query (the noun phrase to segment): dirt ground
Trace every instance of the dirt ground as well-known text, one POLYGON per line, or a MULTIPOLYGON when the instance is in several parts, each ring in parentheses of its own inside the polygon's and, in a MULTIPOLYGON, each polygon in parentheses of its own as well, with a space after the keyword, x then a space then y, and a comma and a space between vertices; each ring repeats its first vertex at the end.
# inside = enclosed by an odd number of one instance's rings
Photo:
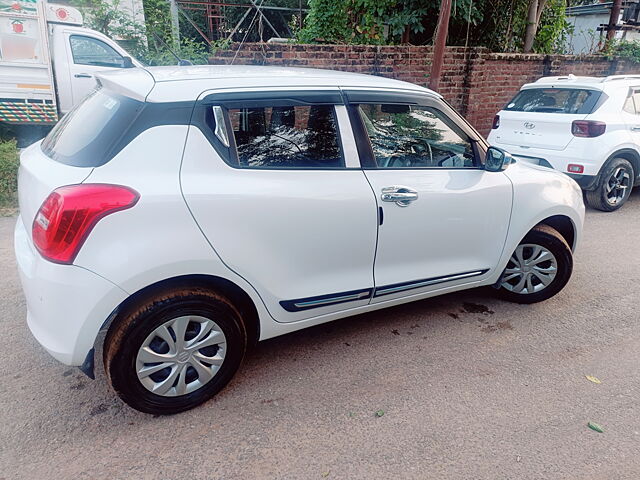
POLYGON ((31 336, 25 322, 26 312, 13 258, 12 233, 15 218, 0 218, 0 330, 0 479, 372 479, 376 478, 458 479, 640 479, 640 327, 638 307, 640 296, 640 191, 621 211, 611 214, 588 211, 584 239, 577 254, 573 279, 562 293, 542 304, 523 306, 500 302, 484 289, 432 299, 346 319, 261 343, 248 358, 236 378, 217 398, 190 412, 170 417, 155 417, 130 410, 111 392, 99 363, 95 382, 52 359, 31 336), (602 425, 605 433, 597 433, 586 426, 591 421, 602 425), (584 376, 595 376, 603 383, 595 385, 584 376))

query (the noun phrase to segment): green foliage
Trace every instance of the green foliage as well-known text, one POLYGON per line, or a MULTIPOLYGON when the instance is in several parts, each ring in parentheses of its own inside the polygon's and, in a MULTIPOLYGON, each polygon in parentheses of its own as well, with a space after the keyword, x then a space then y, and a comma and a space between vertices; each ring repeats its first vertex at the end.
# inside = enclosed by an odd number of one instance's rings
POLYGON ((83 13, 85 26, 98 31, 112 38, 125 38, 135 41, 141 41, 144 35, 144 26, 135 21, 133 17, 128 10, 122 7, 120 0, 72 0, 72 4, 80 9, 83 13))
POLYGON ((637 63, 640 63, 640 41, 636 40, 632 41, 616 40, 610 40, 605 46, 603 52, 608 59, 611 60, 615 58, 623 59, 637 63))
POLYGON ((165 43, 172 44, 172 35, 170 16, 170 9, 168 0, 143 0, 144 9, 145 23, 147 38, 147 42, 156 46, 157 39, 155 36, 160 37, 165 43))
POLYGON ((552 53, 562 53, 567 39, 568 35, 572 33, 574 28, 572 24, 567 21, 565 13, 566 5, 566 0, 549 0, 541 17, 540 25, 534 41, 534 51, 537 53, 551 54, 552 53))
POLYGON ((19 164, 19 158, 15 140, 7 140, 5 141, 0 141, 0 207, 4 208, 9 207, 16 206, 17 176, 19 164))
MULTIPOLYGON (((396 44, 408 41, 413 44, 429 44, 433 41, 441 0, 347 0, 340 2, 328 0, 309 0, 311 10, 305 21, 304 27, 297 37, 300 42, 380 44, 396 44)), ((517 51, 522 49, 529 0, 457 0, 453 3, 449 28, 448 45, 484 46, 496 51, 517 51)), ((542 15, 534 50, 540 53, 559 52, 571 27, 565 17, 566 0, 549 0, 542 15)))
POLYGON ((195 39, 189 36, 182 36, 179 45, 173 45, 171 37, 171 25, 168 2, 164 0, 144 0, 144 10, 146 25, 136 22, 130 13, 122 8, 119 0, 73 0, 73 4, 81 9, 87 26, 119 41, 138 60, 149 65, 174 65, 178 62, 171 49, 182 59, 190 60, 193 64, 206 64, 211 51, 208 44, 201 38, 195 39))
POLYGON ((302 43, 344 43, 348 41, 351 29, 348 23, 347 6, 347 2, 331 0, 309 0, 309 6, 311 10, 305 19, 304 26, 299 33, 298 38, 302 43))
MULTIPOLYGON (((438 14, 440 2, 436 0, 347 0, 343 2, 334 2, 327 0, 309 0, 311 10, 305 21, 305 25, 298 38, 301 42, 319 42, 336 39, 328 43, 382 44, 393 43, 401 43, 409 33, 420 37, 432 34, 438 14)), ((482 18, 476 2, 472 0, 458 0, 452 12, 452 21, 468 21, 474 25, 482 18)))
MULTIPOLYGON (((181 37, 179 47, 170 46, 179 58, 189 60, 195 64, 207 64, 211 52, 206 44, 186 37, 181 37)), ((154 43, 152 47, 144 49, 138 53, 137 58, 148 65, 152 66, 161 65, 175 65, 178 61, 171 51, 162 44, 156 45, 154 43)))

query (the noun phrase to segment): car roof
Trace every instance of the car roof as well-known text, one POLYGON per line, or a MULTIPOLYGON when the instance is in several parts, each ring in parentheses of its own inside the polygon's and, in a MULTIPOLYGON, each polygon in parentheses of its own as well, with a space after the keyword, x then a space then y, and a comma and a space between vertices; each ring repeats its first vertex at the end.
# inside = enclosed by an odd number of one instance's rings
POLYGON ((627 88, 630 86, 640 84, 640 75, 614 75, 602 77, 578 76, 571 74, 563 76, 556 76, 542 77, 534 82, 523 85, 520 89, 526 89, 550 87, 563 88, 584 88, 600 90, 608 90, 617 88, 621 86, 627 88))
POLYGON ((407 90, 440 96, 429 89, 407 82, 377 76, 322 69, 266 66, 252 66, 204 65, 202 66, 178 66, 120 69, 95 75, 99 83, 116 92, 143 101, 159 102, 192 101, 198 98, 204 91, 216 89, 282 87, 302 88, 313 88, 332 87, 407 90))

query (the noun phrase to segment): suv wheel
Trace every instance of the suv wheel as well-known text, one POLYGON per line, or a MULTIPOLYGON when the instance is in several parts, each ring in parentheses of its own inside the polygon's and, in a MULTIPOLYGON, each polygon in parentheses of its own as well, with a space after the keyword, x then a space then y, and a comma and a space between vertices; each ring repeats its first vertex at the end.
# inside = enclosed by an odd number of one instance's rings
POLYGON ((618 209, 627 201, 634 183, 635 175, 633 167, 629 161, 623 158, 615 158, 605 166, 602 173, 598 184, 595 190, 586 192, 586 199, 588 204, 592 207, 599 210, 610 212, 618 209))
POLYGON ((513 253, 502 276, 499 292, 500 296, 506 300, 525 304, 543 301, 555 295, 567 284, 572 272, 573 262, 571 250, 562 236, 554 229, 546 225, 538 225, 528 233, 513 253))
POLYGON ((144 302, 132 313, 124 315, 111 326, 105 340, 104 357, 105 370, 115 391, 128 405, 142 412, 156 414, 173 414, 189 409, 211 398, 229 382, 239 367, 246 350, 246 334, 239 313, 227 299, 204 289, 194 288, 173 291, 144 302))

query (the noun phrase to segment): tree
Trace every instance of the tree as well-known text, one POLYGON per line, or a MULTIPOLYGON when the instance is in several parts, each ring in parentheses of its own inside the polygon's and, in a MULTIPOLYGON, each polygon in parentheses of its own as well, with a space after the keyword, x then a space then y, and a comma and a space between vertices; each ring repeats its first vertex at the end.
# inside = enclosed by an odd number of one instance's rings
MULTIPOLYGON (((449 26, 448 45, 484 46, 494 51, 534 51, 540 53, 552 53, 561 51, 563 39, 571 28, 565 17, 566 0, 454 0, 449 26)), ((416 45, 432 44, 441 0, 346 0, 342 1, 320 0, 310 0, 309 5, 311 9, 298 40, 305 42, 384 44, 408 43, 416 45)), ((573 0, 572 5, 576 1, 593 1, 589 0, 573 0)))
POLYGON ((527 19, 524 40, 524 45, 523 49, 524 53, 529 53, 533 50, 534 42, 544 7, 546 6, 548 0, 529 0, 527 19))

